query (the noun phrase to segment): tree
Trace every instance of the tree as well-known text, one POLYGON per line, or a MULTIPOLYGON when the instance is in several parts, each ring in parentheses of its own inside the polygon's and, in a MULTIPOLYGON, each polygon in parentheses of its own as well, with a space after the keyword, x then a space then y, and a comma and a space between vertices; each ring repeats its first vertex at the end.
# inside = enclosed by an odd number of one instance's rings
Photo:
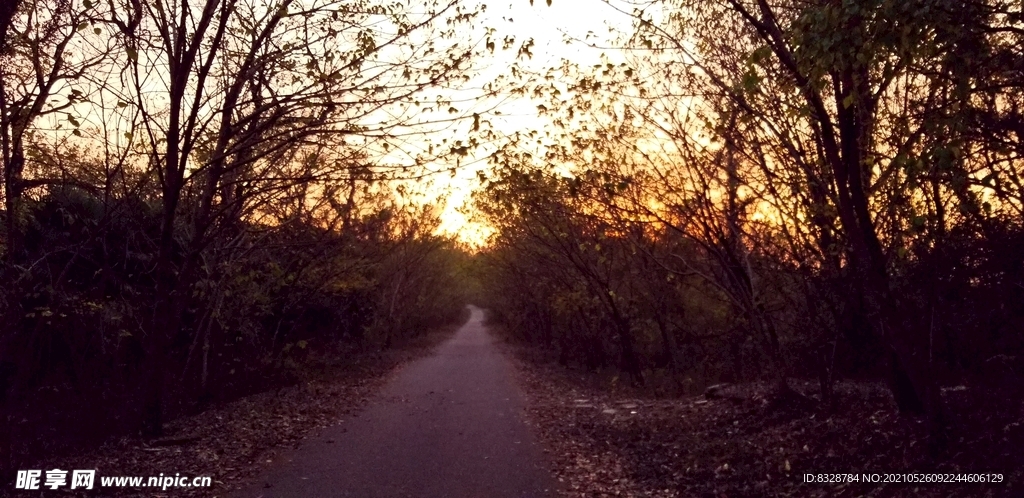
POLYGON ((78 135, 79 122, 75 116, 75 105, 84 101, 84 92, 75 86, 89 72, 98 66, 105 58, 104 50, 85 41, 81 31, 101 12, 91 7, 79 9, 67 1, 32 0, 4 4, 4 12, 0 12, 4 38, 0 42, 3 48, 0 52, 0 141, 3 157, 6 257, 10 264, 16 264, 21 259, 21 200, 26 189, 57 183, 53 178, 25 179, 26 139, 37 120, 63 114, 78 135))
MULTIPOLYGON (((522 169, 513 163, 508 163, 487 185, 486 201, 479 204, 480 208, 499 231, 498 244, 516 248, 512 258, 521 258, 544 266, 546 271, 558 276, 556 281, 566 295, 566 313, 578 312, 592 306, 599 310, 610 327, 619 352, 619 366, 638 384, 644 384, 643 368, 636 344, 633 315, 633 294, 638 291, 629 273, 630 247, 617 239, 623 232, 598 212, 587 213, 586 206, 595 206, 588 197, 605 186, 586 179, 561 178, 536 170, 522 169)), ((531 291, 519 290, 525 293, 532 299, 531 291)))
MULTIPOLYGON (((906 294, 906 276, 925 254, 944 244, 949 225, 995 226, 1021 206, 1002 179, 1015 178, 1021 167, 1010 136, 1019 91, 1015 79, 996 70, 1020 56, 1006 45, 1016 36, 1020 17, 1000 2, 959 4, 941 1, 856 3, 735 1, 695 2, 657 1, 611 5, 632 21, 634 30, 593 69, 564 64, 536 82, 534 94, 545 100, 542 109, 562 131, 532 155, 538 163, 568 164, 578 172, 595 163, 618 180, 633 181, 643 191, 631 205, 636 217, 653 216, 697 243, 705 254, 689 270, 703 272, 732 302, 749 327, 765 337, 766 350, 782 364, 776 320, 812 324, 823 331, 816 340, 821 350, 836 340, 827 329, 838 330, 856 348, 868 351, 880 343, 890 360, 892 392, 902 412, 927 413, 939 433, 943 408, 931 353, 934 325, 910 311, 938 299, 924 288, 906 294), (995 140, 972 133, 961 109, 987 107, 985 123, 998 123, 995 140), (784 292, 765 292, 764 285, 781 285, 784 292), (1007 84, 990 86, 980 74, 1007 84), (764 296, 777 296, 774 312, 764 296), (790 311, 780 306, 802 304, 790 311)), ((820 362, 824 373, 833 362, 827 352, 820 362)))
POLYGON ((326 172, 303 169, 295 154, 329 144, 335 148, 388 148, 401 137, 395 131, 416 124, 415 117, 401 110, 419 104, 425 89, 437 87, 461 75, 473 47, 453 40, 452 35, 476 15, 455 2, 438 3, 420 12, 409 12, 405 6, 323 0, 307 4, 284 0, 268 5, 252 5, 230 0, 206 0, 202 2, 123 3, 108 22, 117 27, 128 86, 115 90, 141 118, 143 129, 139 142, 159 181, 162 222, 154 273, 157 277, 154 310, 145 328, 151 368, 146 406, 149 434, 159 434, 163 352, 178 330, 200 254, 219 226, 223 226, 263 189, 281 190, 293 182, 312 182, 326 172), (175 240, 182 222, 188 225, 186 241, 175 240), (193 202, 188 219, 181 219, 182 210, 193 202), (394 111, 398 119, 386 117, 394 111))

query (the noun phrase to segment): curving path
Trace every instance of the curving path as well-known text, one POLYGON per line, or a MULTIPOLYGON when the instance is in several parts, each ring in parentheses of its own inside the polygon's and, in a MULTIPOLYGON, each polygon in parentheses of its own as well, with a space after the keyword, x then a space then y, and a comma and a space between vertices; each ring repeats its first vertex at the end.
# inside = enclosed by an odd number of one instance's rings
POLYGON ((483 311, 471 306, 471 318, 431 356, 406 365, 386 386, 379 397, 356 417, 309 437, 301 448, 283 455, 283 462, 255 481, 254 488, 233 494, 239 498, 264 497, 326 498, 331 497, 441 497, 464 498, 541 497, 553 495, 554 482, 545 467, 543 455, 528 426, 522 421, 523 399, 511 376, 511 366, 494 345, 483 323, 483 311))

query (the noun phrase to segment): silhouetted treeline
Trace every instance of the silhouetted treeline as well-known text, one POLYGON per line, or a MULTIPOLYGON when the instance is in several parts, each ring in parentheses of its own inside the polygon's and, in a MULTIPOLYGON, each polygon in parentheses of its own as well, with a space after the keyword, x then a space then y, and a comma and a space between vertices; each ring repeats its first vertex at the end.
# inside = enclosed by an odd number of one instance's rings
MULTIPOLYGON (((605 188, 574 179, 532 172, 509 171, 503 179, 506 191, 482 206, 504 203, 509 212, 497 218, 503 230, 481 256, 489 291, 487 303, 498 320, 523 339, 552 347, 561 362, 593 368, 610 367, 632 374, 637 382, 652 375, 672 389, 698 391, 711 382, 750 380, 772 375, 772 335, 779 338, 782 358, 788 375, 870 378, 885 374, 886 349, 868 334, 866 319, 846 307, 859 300, 847 274, 829 278, 794 261, 778 258, 771 247, 753 247, 736 262, 737 273, 753 275, 759 292, 754 310, 763 313, 772 328, 755 322, 757 316, 747 312, 725 286, 751 284, 733 281, 718 249, 701 247, 665 226, 649 221, 604 219, 584 190, 605 188)), ((950 230, 941 247, 919 249, 918 256, 893 267, 894 283, 904 318, 927 333, 931 346, 921 352, 929 356, 939 379, 951 383, 976 373, 1001 383, 1020 375, 1019 353, 1024 345, 1024 289, 1020 285, 1024 276, 1024 231, 1018 222, 975 227, 959 226, 950 230)))
POLYGON ((900 411, 929 415, 938 434, 945 421, 940 387, 966 378, 1014 387, 1024 373, 1024 222, 1024 166, 1020 10, 1008 3, 934 0, 859 2, 699 2, 656 0, 622 8, 635 28, 593 68, 566 64, 538 77, 534 93, 558 133, 524 133, 493 157, 496 168, 476 203, 498 230, 488 254, 493 310, 515 333, 556 350, 562 362, 621 369, 638 384, 657 377, 686 390, 722 380, 770 378, 786 393, 788 376, 819 377, 822 398, 829 403, 835 379, 852 376, 888 379, 900 411))
MULTIPOLYGON (((182 299, 181 322, 167 342, 164 364, 164 409, 168 416, 181 415, 211 401, 224 400, 291 382, 307 355, 346 357, 362 349, 386 347, 458 318, 466 298, 453 283, 468 257, 451 241, 430 234, 436 225, 429 212, 406 210, 391 202, 352 217, 344 232, 298 216, 268 224, 244 223, 209 242, 182 299)), ((60 187, 26 203, 25 265, 6 266, 0 296, 5 337, 0 355, 14 457, 52 449, 51 444, 73 445, 98 442, 109 434, 132 432, 141 427, 145 372, 153 366, 147 360, 144 329, 139 327, 158 299, 152 269, 160 212, 143 197, 105 199, 75 187, 60 187)), ((179 248, 172 258, 185 259, 184 251, 179 248)))
MULTIPOLYGON (((61 0, 5 0, 0 11, 0 141, 3 173, 0 254, 0 476, 30 453, 99 440, 114 432, 161 436, 166 419, 203 405, 285 382, 308 354, 346 359, 351 349, 385 347, 457 317, 465 302, 456 281, 467 257, 452 239, 436 236, 439 209, 416 195, 415 181, 463 143, 439 136, 430 114, 403 111, 413 105, 447 106, 437 91, 468 76, 467 60, 484 49, 456 33, 469 28, 478 11, 447 0, 413 11, 362 0, 237 2, 230 0, 72 2, 61 0)), ((446 111, 443 122, 467 115, 446 111)))

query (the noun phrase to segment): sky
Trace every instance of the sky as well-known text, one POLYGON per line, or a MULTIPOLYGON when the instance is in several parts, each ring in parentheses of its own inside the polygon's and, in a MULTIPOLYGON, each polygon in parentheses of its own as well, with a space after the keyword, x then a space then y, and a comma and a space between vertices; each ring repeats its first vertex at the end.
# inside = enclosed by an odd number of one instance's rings
MULTIPOLYGON (((509 51, 496 50, 494 56, 474 60, 476 76, 467 83, 464 98, 505 72, 516 59, 517 48, 528 39, 533 39, 532 58, 518 60, 518 65, 536 73, 543 73, 547 68, 561 65, 563 59, 585 66, 597 63, 603 50, 591 48, 580 42, 566 43, 566 35, 578 39, 587 39, 606 46, 611 44, 611 39, 629 28, 630 20, 606 4, 604 0, 550 0, 517 0, 468 0, 466 4, 477 2, 486 4, 486 8, 478 20, 478 29, 466 35, 479 38, 485 28, 494 28, 496 41, 512 35, 517 41, 509 51), (611 33, 609 26, 615 26, 619 32, 611 33)), ((473 245, 482 245, 488 233, 488 227, 473 219, 468 209, 473 189, 479 186, 478 173, 488 166, 485 158, 494 150, 483 147, 473 155, 463 158, 453 175, 442 173, 431 176, 419 189, 428 200, 443 198, 440 230, 473 245)), ((537 105, 541 102, 526 98, 505 97, 493 110, 501 113, 481 114, 496 132, 510 135, 518 131, 543 130, 547 119, 537 115, 537 105)), ((125 146, 132 140, 126 132, 128 111, 120 106, 96 106, 84 101, 73 108, 79 120, 96 129, 81 140, 104 136, 108 143, 125 146), (97 115, 98 110, 112 108, 97 115)), ((442 131, 450 141, 465 139, 472 122, 468 121, 442 131)), ((57 113, 42 124, 44 129, 55 131, 60 127, 66 132, 70 125, 64 121, 66 113, 57 113)), ((52 133, 55 144, 67 138, 67 133, 52 133)), ((93 38, 104 41, 108 34, 100 29, 93 38)), ((118 97, 100 92, 98 98, 115 101, 118 97)), ((156 78, 148 84, 159 90, 163 80, 156 78)), ((495 100, 479 104, 480 109, 487 109, 494 105, 495 100)), ((447 112, 438 108, 441 118, 448 118, 447 112)), ((88 38, 93 31, 83 31, 88 38)), ((163 93, 157 91, 152 93, 158 97, 163 93)), ((451 164, 436 169, 451 168, 451 164)), ((461 108, 470 104, 457 104, 461 108)))
MULTIPOLYGON (((517 44, 530 38, 534 39, 533 57, 519 63, 540 73, 545 68, 559 65, 563 59, 582 64, 595 64, 602 52, 577 42, 566 44, 565 34, 581 40, 592 32, 590 40, 610 42, 609 25, 628 30, 629 20, 600 0, 553 0, 549 6, 544 0, 536 0, 531 7, 530 0, 504 0, 497 3, 488 2, 480 24, 498 29, 498 38, 510 33, 517 38, 517 44)), ((435 179, 430 190, 447 194, 440 231, 457 237, 464 242, 474 245, 483 244, 489 231, 486 226, 472 219, 467 210, 473 188, 478 186, 478 172, 487 167, 486 161, 471 158, 463 163, 454 176, 443 175, 435 179)), ((537 116, 537 102, 527 98, 509 99, 496 109, 502 115, 488 117, 495 129, 507 133, 523 130, 539 129, 545 127, 545 118, 537 116)), ((484 70, 467 86, 478 86, 494 78, 496 73, 505 70, 515 55, 515 50, 510 53, 498 54, 493 61, 479 61, 484 70)))

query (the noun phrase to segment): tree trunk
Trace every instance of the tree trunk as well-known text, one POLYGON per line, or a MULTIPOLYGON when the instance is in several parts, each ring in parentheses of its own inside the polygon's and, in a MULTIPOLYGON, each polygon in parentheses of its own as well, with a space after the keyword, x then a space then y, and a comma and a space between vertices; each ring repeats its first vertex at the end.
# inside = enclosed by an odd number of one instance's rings
POLYGON ((22 194, 21 189, 21 181, 24 164, 24 156, 20 145, 14 145, 10 153, 10 158, 4 169, 4 199, 6 214, 6 258, 9 264, 16 265, 22 261, 22 228, 20 223, 22 194))
POLYGON ((22 0, 6 0, 0 4, 0 54, 6 53, 7 47, 8 32, 18 8, 22 2, 22 0))
POLYGON ((835 370, 835 359, 838 342, 836 337, 831 344, 825 344, 820 353, 820 364, 818 369, 819 377, 819 387, 821 395, 821 404, 831 410, 834 410, 836 406, 836 401, 834 392, 835 378, 834 374, 835 370))
POLYGON ((673 337, 661 316, 655 318, 660 332, 662 350, 662 355, 664 359, 664 364, 669 370, 674 377, 676 373, 677 362, 675 357, 676 351, 675 341, 673 337))
POLYGON ((926 410, 925 404, 919 395, 905 367, 900 360, 899 356, 895 351, 891 351, 889 355, 889 362, 890 374, 887 379, 891 391, 898 408, 901 413, 924 414, 926 410))
POLYGON ((165 194, 160 244, 155 271, 156 279, 154 294, 154 306, 145 330, 146 360, 143 384, 142 430, 144 435, 150 437, 159 437, 163 435, 163 398, 164 378, 169 341, 179 330, 181 314, 181 301, 178 297, 180 281, 185 275, 175 272, 174 255, 177 251, 174 239, 177 203, 180 190, 174 189, 174 194, 169 195, 165 194))
POLYGON ((642 387, 645 383, 645 379, 643 375, 639 360, 635 351, 632 336, 628 331, 623 332, 620 328, 619 337, 622 357, 621 359, 624 369, 630 376, 634 384, 642 387))

